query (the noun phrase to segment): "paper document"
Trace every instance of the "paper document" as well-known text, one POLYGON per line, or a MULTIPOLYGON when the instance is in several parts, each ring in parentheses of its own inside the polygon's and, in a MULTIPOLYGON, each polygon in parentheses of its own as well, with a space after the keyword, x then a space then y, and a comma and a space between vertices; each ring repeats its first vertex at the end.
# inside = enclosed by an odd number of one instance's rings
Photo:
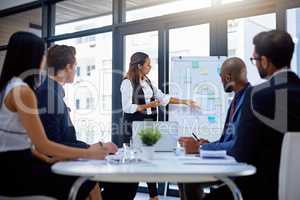
POLYGON ((225 150, 216 151, 212 150, 201 150, 200 153, 200 157, 205 158, 218 158, 222 159, 226 158, 227 154, 225 150))
POLYGON ((182 159, 184 165, 232 165, 239 164, 233 157, 229 156, 224 156, 226 157, 222 159, 216 158, 210 158, 210 159, 199 157, 196 159, 188 159, 184 160, 182 159))

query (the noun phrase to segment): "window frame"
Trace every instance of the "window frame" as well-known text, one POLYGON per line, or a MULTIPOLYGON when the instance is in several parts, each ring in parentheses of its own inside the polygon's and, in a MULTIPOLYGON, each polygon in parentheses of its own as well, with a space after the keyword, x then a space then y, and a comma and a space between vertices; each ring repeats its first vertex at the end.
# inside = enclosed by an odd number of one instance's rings
MULTIPOLYGON (((42 37, 46 40, 48 47, 52 43, 57 41, 93 35, 101 33, 112 32, 112 45, 113 49, 112 56, 112 62, 113 70, 123 70, 125 53, 124 45, 124 37, 129 34, 134 34, 157 30, 159 33, 158 40, 159 88, 164 92, 168 92, 169 88, 165 85, 169 80, 169 29, 178 28, 206 23, 210 23, 210 56, 227 56, 227 21, 231 19, 248 17, 276 12, 277 29, 286 30, 286 15, 287 9, 300 7, 300 2, 297 0, 291 0, 287 2, 283 0, 249 0, 227 4, 221 4, 221 0, 214 0, 211 8, 202 8, 197 10, 187 11, 161 16, 143 19, 135 21, 126 22, 125 18, 126 10, 125 0, 113 0, 113 23, 112 25, 81 31, 59 35, 54 35, 55 23, 55 4, 64 0, 44 0, 40 1, 35 1, 22 5, 0 11, 0 17, 11 15, 25 11, 42 7, 42 37)), ((121 98, 119 92, 112 92, 112 110, 120 110, 121 98)), ((118 74, 112 74, 112 91, 119 91, 122 76, 118 74)), ((112 138, 114 142, 120 145, 118 131, 112 124, 112 138)), ((113 112, 112 123, 118 124, 122 114, 113 112)), ((164 111, 160 111, 159 120, 167 120, 168 118, 164 111)), ((0 46, 0 50, 7 50, 7 45, 0 46)))

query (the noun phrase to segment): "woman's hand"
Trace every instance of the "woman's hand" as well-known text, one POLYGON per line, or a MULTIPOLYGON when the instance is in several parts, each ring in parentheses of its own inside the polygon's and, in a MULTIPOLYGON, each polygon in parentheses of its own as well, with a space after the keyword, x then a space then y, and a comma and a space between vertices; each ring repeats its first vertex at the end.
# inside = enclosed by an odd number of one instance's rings
POLYGON ((103 143, 103 148, 105 148, 105 150, 106 150, 108 154, 115 154, 118 150, 118 148, 114 143, 108 142, 107 143, 103 143))
POLYGON ((155 108, 159 106, 160 105, 160 101, 158 100, 154 100, 156 101, 153 101, 149 103, 141 105, 138 105, 137 110, 138 112, 142 112, 146 109, 151 108, 155 108))
POLYGON ((54 164, 56 162, 64 160, 62 159, 51 157, 48 156, 39 152, 34 148, 32 148, 31 151, 34 156, 40 160, 45 162, 49 164, 54 164))
POLYGON ((147 109, 148 108, 155 108, 159 106, 160 105, 160 101, 158 100, 154 100, 156 101, 153 101, 145 105, 148 105, 147 109))
POLYGON ((190 100, 185 100, 184 104, 193 108, 200 108, 200 107, 196 101, 190 100))
POLYGON ((90 159, 94 159, 101 160, 106 159, 104 158, 108 155, 108 151, 102 146, 98 143, 92 145, 87 149, 88 153, 87 158, 90 159))

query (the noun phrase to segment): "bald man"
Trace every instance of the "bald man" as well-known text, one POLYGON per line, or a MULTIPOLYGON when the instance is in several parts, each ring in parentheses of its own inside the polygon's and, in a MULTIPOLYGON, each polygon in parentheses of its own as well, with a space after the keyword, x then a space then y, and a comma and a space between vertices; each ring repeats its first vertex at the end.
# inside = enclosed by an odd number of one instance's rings
MULTIPOLYGON (((234 143, 235 139, 235 131, 237 126, 239 122, 241 112, 240 111, 243 104, 245 91, 250 85, 247 78, 247 72, 245 63, 240 58, 235 57, 227 59, 223 64, 221 68, 220 75, 225 93, 229 93, 234 92, 234 97, 232 101, 228 110, 226 119, 222 135, 219 140, 212 142, 206 140, 201 138, 199 142, 192 137, 181 137, 178 142, 184 147, 186 153, 198 153, 202 150, 230 150, 234 143)), ((201 199, 202 192, 200 189, 201 184, 179 184, 181 200, 188 200, 201 199)))

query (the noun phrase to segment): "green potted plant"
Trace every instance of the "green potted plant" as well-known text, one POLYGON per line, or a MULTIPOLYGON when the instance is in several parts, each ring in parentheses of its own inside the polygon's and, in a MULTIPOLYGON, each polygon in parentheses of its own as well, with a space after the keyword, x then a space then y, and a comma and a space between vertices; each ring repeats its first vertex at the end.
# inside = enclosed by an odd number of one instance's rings
POLYGON ((158 142, 161 137, 161 134, 159 130, 155 128, 147 128, 140 130, 141 131, 137 134, 139 135, 141 140, 143 144, 143 153, 145 158, 148 159, 153 159, 154 153, 154 145, 158 142))

